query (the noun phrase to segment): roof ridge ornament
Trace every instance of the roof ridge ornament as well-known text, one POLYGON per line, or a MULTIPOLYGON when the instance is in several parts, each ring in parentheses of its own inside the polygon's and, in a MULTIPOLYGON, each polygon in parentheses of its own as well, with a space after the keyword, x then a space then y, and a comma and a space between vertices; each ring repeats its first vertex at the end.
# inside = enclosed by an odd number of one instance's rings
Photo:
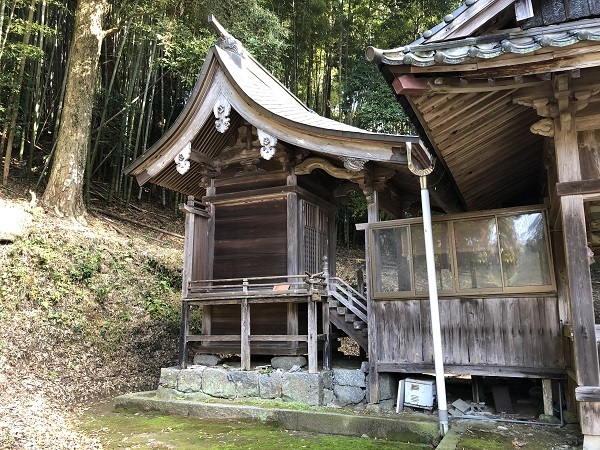
POLYGON ((243 58, 245 58, 247 54, 244 48, 242 43, 228 32, 217 20, 213 14, 208 15, 208 21, 213 27, 219 36, 216 43, 219 47, 225 50, 231 51, 236 54, 243 58))

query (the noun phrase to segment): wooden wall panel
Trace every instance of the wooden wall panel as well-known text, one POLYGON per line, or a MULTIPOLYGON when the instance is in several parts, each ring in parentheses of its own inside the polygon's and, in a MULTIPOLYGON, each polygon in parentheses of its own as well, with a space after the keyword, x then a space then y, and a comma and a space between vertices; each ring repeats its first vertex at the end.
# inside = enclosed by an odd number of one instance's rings
MULTIPOLYGON (((258 335, 278 334, 285 335, 287 332, 286 324, 287 312, 287 304, 250 304, 250 316, 251 320, 250 330, 251 334, 258 335)), ((240 305, 220 305, 212 310, 212 324, 211 334, 216 335, 224 334, 239 335, 241 325, 240 318, 240 305)))
POLYGON ((216 205, 215 243, 214 258, 214 278, 252 277, 276 275, 287 275, 287 204, 285 198, 233 205, 216 205))
MULTIPOLYGON (((440 311, 444 358, 444 364, 473 366, 485 364, 503 366, 560 369, 564 363, 557 301, 556 297, 520 297, 516 298, 480 298, 446 299, 440 301, 440 311)), ((433 363, 433 354, 428 300, 372 301, 372 312, 375 316, 375 322, 380 324, 374 334, 378 362, 428 364, 433 363)))

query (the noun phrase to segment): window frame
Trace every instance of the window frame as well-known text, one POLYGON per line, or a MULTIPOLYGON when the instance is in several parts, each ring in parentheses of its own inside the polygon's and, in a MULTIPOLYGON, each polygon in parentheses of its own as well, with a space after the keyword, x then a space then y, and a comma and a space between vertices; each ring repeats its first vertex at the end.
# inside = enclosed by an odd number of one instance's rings
MULTIPOLYGON (((532 206, 436 216, 432 216, 432 223, 446 222, 449 241, 448 255, 452 268, 452 290, 438 290, 438 297, 443 298, 472 297, 543 294, 556 293, 556 284, 550 232, 548 222, 547 208, 543 206, 532 206), (544 234, 544 243, 546 250, 550 283, 546 285, 506 286, 502 256, 502 245, 498 221, 498 217, 509 217, 540 213, 542 217, 544 234), (459 289, 458 264, 454 223, 462 221, 488 219, 493 218, 497 228, 497 245, 500 270, 501 287, 459 289)), ((367 233, 366 239, 368 244, 369 270, 371 282, 369 287, 371 298, 376 300, 429 298, 428 291, 417 291, 415 284, 414 259, 411 226, 422 225, 422 218, 410 218, 371 223, 363 225, 367 233), (397 227, 404 227, 408 228, 410 280, 411 291, 376 292, 376 285, 375 254, 376 250, 374 236, 374 230, 397 227)))

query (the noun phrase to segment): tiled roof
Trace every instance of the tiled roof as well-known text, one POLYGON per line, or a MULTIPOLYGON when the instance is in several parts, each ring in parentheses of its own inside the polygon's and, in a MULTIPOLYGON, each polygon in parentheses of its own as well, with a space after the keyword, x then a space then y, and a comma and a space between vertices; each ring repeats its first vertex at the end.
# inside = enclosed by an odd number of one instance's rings
POLYGON ((600 24, 598 20, 587 20, 534 28, 524 31, 519 29, 509 30, 504 30, 496 34, 468 38, 432 44, 420 44, 418 40, 413 44, 394 49, 386 50, 377 49, 373 47, 367 48, 367 58, 371 61, 381 64, 394 65, 407 65, 419 67, 425 67, 440 64, 460 64, 478 60, 495 58, 508 53, 517 54, 528 54, 545 47, 566 47, 582 41, 600 41, 600 24))

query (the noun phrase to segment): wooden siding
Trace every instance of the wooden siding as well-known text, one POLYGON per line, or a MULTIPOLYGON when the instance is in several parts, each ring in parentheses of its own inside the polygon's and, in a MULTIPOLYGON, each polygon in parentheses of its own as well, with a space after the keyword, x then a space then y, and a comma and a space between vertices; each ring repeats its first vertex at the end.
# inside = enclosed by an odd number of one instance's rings
POLYGON ((216 210, 214 264, 213 278, 249 277, 287 275, 287 203, 285 198, 275 199, 232 205, 215 205, 216 210))
MULTIPOLYGON (((521 368, 562 369, 564 364, 556 296, 543 297, 454 299, 440 301, 444 363, 448 365, 467 366, 491 365, 513 367, 516 373, 521 368)), ((391 301, 372 301, 371 311, 378 326, 374 334, 377 359, 376 363, 388 366, 392 364, 433 364, 433 349, 431 338, 429 300, 395 300, 391 301)))

